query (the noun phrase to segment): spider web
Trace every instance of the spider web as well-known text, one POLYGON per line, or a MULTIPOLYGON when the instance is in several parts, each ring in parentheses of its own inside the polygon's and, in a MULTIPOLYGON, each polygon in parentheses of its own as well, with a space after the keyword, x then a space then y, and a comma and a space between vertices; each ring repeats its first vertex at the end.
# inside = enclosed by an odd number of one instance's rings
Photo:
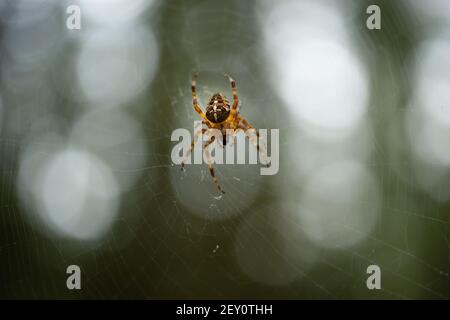
MULTIPOLYGON (((36 52, 50 53, 56 62, 35 66, 41 57, 33 55, 11 58, 11 38, 7 38, 15 20, 7 19, 14 7, 2 6, 2 46, 1 171, 0 296, 7 298, 277 298, 449 298, 449 235, 448 200, 438 200, 422 189, 415 175, 414 158, 400 127, 406 110, 395 105, 407 105, 412 76, 400 62, 417 52, 415 28, 422 23, 402 6, 383 6, 384 32, 379 36, 368 35, 364 25, 355 27, 359 20, 365 21, 365 8, 356 7, 346 24, 359 36, 360 46, 369 52, 376 43, 383 43, 385 49, 368 54, 368 68, 372 81, 370 106, 364 121, 369 129, 359 129, 352 147, 340 147, 339 139, 330 145, 310 138, 298 122, 294 111, 286 108, 278 92, 276 71, 272 72, 260 40, 263 32, 257 18, 263 5, 240 1, 226 2, 212 1, 189 4, 179 1, 157 4, 144 15, 145 26, 155 34, 158 51, 157 71, 143 81, 146 90, 136 91, 117 116, 109 118, 117 109, 102 109, 99 115, 80 123, 79 118, 87 112, 77 90, 72 88, 78 55, 70 50, 80 36, 57 31, 51 33, 58 45, 36 52), (101 146, 98 157, 108 164, 121 189, 116 214, 102 236, 86 240, 54 232, 37 213, 32 194, 22 192, 28 185, 21 183, 24 156, 32 145, 31 173, 42 163, 51 162, 53 153, 72 139, 96 148, 94 132, 104 125, 100 135, 105 142, 108 136, 121 140, 115 129, 125 133, 124 128, 138 128, 118 145, 101 146), (183 127, 193 132, 193 121, 200 119, 191 106, 190 77, 193 71, 199 71, 197 90, 202 108, 213 93, 222 91, 230 98, 231 90, 222 73, 228 72, 237 82, 242 114, 256 128, 280 128, 280 172, 273 176, 260 176, 258 165, 215 165, 217 175, 227 194, 219 197, 206 165, 188 165, 185 172, 171 163, 171 132, 183 127), (82 290, 69 291, 66 287, 66 266, 78 264, 82 271, 82 290), (368 290, 366 267, 373 264, 380 266, 382 273, 382 290, 368 290), (340 169, 349 175, 333 177, 333 164, 327 157, 336 157, 340 169), (30 136, 57 132, 57 137, 36 143, 30 136), (31 74, 14 67, 26 61, 40 72, 31 74), (354 162, 342 161, 358 149, 368 150, 354 162), (357 197, 346 197, 351 184, 357 185, 357 197), (339 194, 336 201, 327 202, 323 195, 339 194), (321 216, 321 210, 342 215, 321 216), (68 64, 68 72, 60 72, 68 64), (378 67, 385 60, 391 62, 378 67)), ((44 18, 53 13, 60 16, 62 6, 45 0, 44 18)), ((38 21, 24 27, 27 31, 46 20, 32 15, 38 21)), ((449 193, 448 183, 441 188, 442 197, 449 193)), ((59 22, 50 21, 47 26, 56 30, 59 22)), ((92 26, 88 24, 80 32, 92 32, 92 26)))

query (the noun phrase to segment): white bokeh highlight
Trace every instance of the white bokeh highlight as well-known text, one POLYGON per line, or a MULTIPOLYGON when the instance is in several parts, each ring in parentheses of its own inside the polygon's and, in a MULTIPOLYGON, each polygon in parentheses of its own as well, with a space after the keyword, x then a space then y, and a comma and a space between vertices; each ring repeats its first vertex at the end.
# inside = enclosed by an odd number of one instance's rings
POLYGON ((282 1, 278 7, 270 10, 262 20, 262 26, 264 33, 264 44, 269 64, 267 70, 280 98, 288 109, 305 125, 319 129, 310 133, 321 135, 328 130, 334 130, 333 135, 350 133, 361 121, 367 108, 368 96, 368 82, 366 72, 354 51, 345 31, 343 16, 334 6, 308 1, 301 4, 294 1, 282 1), (333 33, 328 32, 331 27, 333 33))
POLYGON ((91 22, 99 26, 125 25, 128 24, 133 23, 137 20, 149 9, 155 4, 155 0, 135 0, 131 1, 123 0, 77 0, 82 9, 83 17, 86 18, 87 22, 91 22))
POLYGON ((91 109, 74 122, 70 135, 70 140, 71 144, 87 150, 98 157, 113 170, 117 181, 122 191, 129 190, 136 182, 143 172, 148 155, 148 145, 141 124, 133 116, 121 110, 95 109, 91 109))
POLYGON ((152 32, 142 26, 138 25, 123 29, 103 28, 90 33, 82 43, 76 70, 79 84, 80 92, 90 104, 96 107, 116 107, 130 101, 143 92, 153 78, 157 70, 158 56, 158 50, 156 40, 152 32))
POLYGON ((81 240, 95 240, 104 235, 110 228, 118 212, 119 196, 119 187, 109 167, 96 157, 85 151, 74 149, 64 149, 54 150, 52 154, 43 156, 39 151, 39 143, 54 141, 58 144, 61 139, 47 136, 36 144, 30 146, 22 158, 19 174, 19 196, 28 200, 28 204, 32 210, 40 219, 51 233, 55 233, 63 237, 81 240))
POLYGON ((311 175, 305 186, 299 202, 298 219, 298 224, 309 239, 318 245, 331 248, 352 246, 369 235, 376 222, 380 212, 381 196, 377 182, 372 175, 364 166, 357 162, 350 160, 331 164, 311 175))
POLYGON ((448 201, 450 197, 450 184, 449 180, 450 158, 450 50, 450 39, 446 32, 438 32, 422 42, 413 61, 413 67, 415 79, 413 91, 408 111, 405 118, 405 129, 413 155, 414 175, 420 188, 439 201, 448 201))

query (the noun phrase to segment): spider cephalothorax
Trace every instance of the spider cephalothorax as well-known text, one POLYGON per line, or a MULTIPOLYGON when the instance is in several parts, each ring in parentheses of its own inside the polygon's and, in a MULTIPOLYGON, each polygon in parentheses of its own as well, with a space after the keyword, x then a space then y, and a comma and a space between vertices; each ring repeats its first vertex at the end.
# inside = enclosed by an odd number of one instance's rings
POLYGON ((216 93, 211 98, 206 109, 206 116, 208 120, 212 122, 217 124, 222 122, 226 120, 230 113, 230 106, 228 101, 224 95, 220 93, 216 93))
MULTIPOLYGON (((225 74, 225 76, 229 81, 232 89, 233 99, 233 104, 230 108, 229 102, 223 94, 219 93, 213 95, 209 102, 205 112, 203 112, 198 102, 196 91, 196 82, 197 74, 194 74, 191 85, 192 95, 192 101, 194 108, 203 120, 202 123, 211 129, 217 129, 221 131, 223 136, 223 146, 226 145, 226 130, 232 130, 232 138, 235 138, 239 130, 243 130, 246 134, 249 129, 254 129, 240 114, 239 101, 237 93, 237 89, 235 81, 229 75, 225 74)), ((216 139, 215 135, 210 135, 209 140, 205 142, 203 147, 207 160, 210 173, 219 190, 223 193, 225 192, 219 183, 214 170, 208 148, 216 139)), ((201 127, 195 134, 190 146, 181 163, 183 169, 184 167, 185 159, 189 156, 200 134, 208 134, 208 129, 201 127)), ((256 147, 259 152, 260 147, 258 143, 259 134, 256 129, 256 137, 253 135, 248 136, 252 144, 256 147)))

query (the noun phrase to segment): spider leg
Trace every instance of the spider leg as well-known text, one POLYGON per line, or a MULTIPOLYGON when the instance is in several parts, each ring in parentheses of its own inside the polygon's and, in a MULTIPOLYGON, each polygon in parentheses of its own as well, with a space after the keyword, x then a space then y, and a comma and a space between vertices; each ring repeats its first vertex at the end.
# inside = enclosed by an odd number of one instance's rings
POLYGON ((202 110, 198 102, 198 100, 196 94, 196 81, 198 74, 196 73, 194 73, 191 84, 192 98, 192 102, 195 110, 202 118, 205 121, 209 124, 210 124, 210 122, 206 117, 205 113, 202 110))
POLYGON ((205 128, 199 128, 194 134, 190 147, 185 154, 181 163, 181 170, 184 170, 185 168, 185 163, 187 158, 191 153, 192 149, 193 149, 200 133, 203 134, 208 130, 205 128))
POLYGON ((230 115, 232 119, 234 119, 236 118, 238 114, 238 110, 237 109, 239 104, 239 100, 238 98, 236 82, 227 74, 225 74, 225 76, 229 81, 231 85, 232 89, 233 99, 233 104, 230 115))
POLYGON ((230 147, 233 146, 236 141, 236 137, 239 132, 239 131, 243 131, 245 134, 245 130, 242 128, 238 128, 234 130, 230 138, 230 143, 229 141, 230 147))
POLYGON ((259 140, 260 134, 259 136, 259 131, 249 124, 244 118, 240 117, 240 123, 237 128, 244 130, 245 133, 249 140, 257 149, 259 155, 261 156, 261 153, 264 157, 264 161, 268 167, 267 150, 266 146, 258 144, 259 140), (257 136, 248 134, 247 132, 250 128, 251 129, 255 130, 256 135, 257 136))
POLYGON ((207 159, 209 170, 214 182, 221 193, 224 194, 225 192, 222 187, 219 183, 217 177, 215 176, 215 172, 213 167, 210 155, 208 148, 208 146, 214 142, 215 140, 215 136, 212 136, 210 140, 205 143, 204 148, 205 155, 207 159))

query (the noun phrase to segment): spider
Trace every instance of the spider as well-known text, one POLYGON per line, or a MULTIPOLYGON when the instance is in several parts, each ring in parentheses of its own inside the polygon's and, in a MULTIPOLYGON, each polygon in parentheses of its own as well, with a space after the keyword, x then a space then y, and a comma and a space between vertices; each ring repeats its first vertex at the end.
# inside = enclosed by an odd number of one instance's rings
MULTIPOLYGON (((195 111, 202 117, 202 124, 211 129, 217 129, 221 131, 222 135, 222 147, 226 145, 227 141, 226 130, 230 129, 234 130, 232 136, 234 140, 239 130, 243 130, 246 135, 259 153, 260 147, 258 143, 259 133, 255 129, 256 135, 247 135, 247 130, 255 128, 240 115, 239 99, 238 98, 236 83, 228 74, 223 74, 229 81, 231 86, 233 98, 233 105, 231 106, 224 94, 220 93, 214 94, 209 101, 205 112, 203 112, 198 102, 196 94, 196 80, 198 75, 196 72, 192 78, 191 88, 192 92, 192 101, 195 111)), ((220 184, 215 174, 208 148, 215 140, 215 136, 213 135, 205 143, 203 147, 207 161, 210 173, 215 184, 221 193, 226 193, 220 184)), ((208 133, 208 129, 201 127, 194 133, 194 137, 188 150, 181 163, 182 167, 181 169, 184 170, 185 160, 190 154, 195 145, 197 139, 200 134, 208 133)))

